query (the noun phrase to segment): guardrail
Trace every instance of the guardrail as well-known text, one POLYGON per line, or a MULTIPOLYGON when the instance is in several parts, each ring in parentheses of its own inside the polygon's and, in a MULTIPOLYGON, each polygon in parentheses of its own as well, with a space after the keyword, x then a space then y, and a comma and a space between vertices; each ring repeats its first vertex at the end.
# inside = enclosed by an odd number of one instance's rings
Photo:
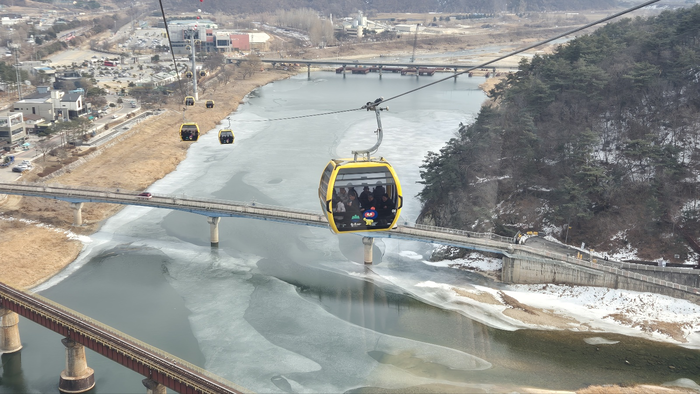
POLYGON ((435 232, 460 235, 471 238, 477 238, 488 239, 506 243, 513 243, 513 237, 508 237, 502 236, 492 233, 482 233, 456 229, 440 227, 419 224, 415 224, 411 227, 418 229, 435 232))

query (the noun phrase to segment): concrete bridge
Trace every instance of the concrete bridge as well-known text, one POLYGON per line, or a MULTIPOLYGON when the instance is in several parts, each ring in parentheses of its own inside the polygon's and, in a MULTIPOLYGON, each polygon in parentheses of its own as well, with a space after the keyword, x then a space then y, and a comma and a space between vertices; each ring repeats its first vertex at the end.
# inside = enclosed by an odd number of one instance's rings
MULTIPOLYGON (((591 253, 583 254, 572 248, 570 254, 541 247, 536 248, 517 243, 515 239, 494 234, 404 223, 389 231, 365 233, 363 237, 365 264, 372 264, 372 250, 374 238, 391 238, 433 243, 497 254, 503 257, 502 281, 508 283, 550 283, 606 287, 657 293, 700 302, 700 270, 664 267, 656 267, 602 260, 591 253)), ((138 197, 137 192, 44 184, 28 184, 0 183, 0 193, 57 199, 69 202, 74 211, 74 225, 82 225, 81 207, 84 203, 91 202, 146 206, 191 212, 206 217, 209 224, 211 245, 218 246, 219 241, 218 225, 222 217, 240 217, 325 228, 329 228, 326 217, 318 211, 306 211, 246 202, 204 199, 170 195, 153 195, 149 198, 138 197)))
MULTIPOLYGON (((310 77, 310 70, 311 66, 340 66, 342 69, 341 74, 346 75, 344 70, 360 66, 367 67, 371 67, 376 70, 381 78, 384 69, 399 68, 434 69, 438 69, 451 70, 455 75, 461 70, 467 70, 479 67, 477 64, 457 64, 435 63, 386 62, 371 62, 363 60, 333 59, 316 60, 294 59, 260 59, 261 62, 274 65, 281 64, 302 64, 307 66, 307 76, 310 77)), ((248 59, 243 58, 235 60, 238 64, 244 61, 248 61, 248 59)), ((492 72, 496 72, 496 67, 488 67, 492 72)))

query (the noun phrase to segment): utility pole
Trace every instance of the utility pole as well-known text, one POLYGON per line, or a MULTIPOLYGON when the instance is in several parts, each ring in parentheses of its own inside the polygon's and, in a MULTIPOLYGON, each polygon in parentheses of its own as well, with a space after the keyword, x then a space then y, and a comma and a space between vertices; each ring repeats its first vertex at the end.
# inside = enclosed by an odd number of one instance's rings
POLYGON ((416 31, 414 37, 413 49, 413 53, 410 61, 412 64, 415 60, 415 54, 417 42, 418 27, 419 29, 420 24, 416 24, 416 31))
POLYGON ((15 54, 15 68, 17 81, 18 99, 18 100, 22 100, 21 87, 20 74, 18 56, 18 51, 17 44, 11 44, 13 47, 15 54))
POLYGON ((195 29, 190 29, 190 41, 192 61, 191 70, 192 70, 193 86, 193 96, 196 102, 198 99, 197 76, 196 64, 195 47, 195 34, 197 26, 195 25, 195 29))

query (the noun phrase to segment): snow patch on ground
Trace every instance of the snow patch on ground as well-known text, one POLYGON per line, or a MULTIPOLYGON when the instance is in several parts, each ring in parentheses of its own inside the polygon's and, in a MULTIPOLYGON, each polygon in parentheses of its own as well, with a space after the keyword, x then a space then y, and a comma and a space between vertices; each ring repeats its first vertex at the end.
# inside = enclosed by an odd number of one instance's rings
POLYGON ((66 230, 57 228, 53 226, 47 224, 32 220, 24 219, 18 219, 13 217, 9 217, 0 215, 0 220, 6 221, 10 222, 17 221, 24 224, 47 229, 53 231, 57 233, 63 234, 70 240, 77 240, 83 243, 87 243, 91 242, 90 237, 73 233, 73 232, 66 230))
MULTIPOLYGON (((502 260, 498 258, 488 258, 477 252, 472 252, 464 258, 462 258, 451 260, 443 260, 436 262, 425 261, 424 263, 430 265, 438 267, 449 267, 461 269, 467 269, 484 272, 489 271, 497 271, 502 269, 502 260)), ((422 257, 417 258, 421 259, 422 257)), ((402 252, 402 254, 406 252, 402 252)))
POLYGON ((587 344, 594 345, 607 345, 616 344, 620 342, 606 339, 601 337, 592 337, 588 338, 583 339, 587 344))
MULTIPOLYGON (((570 329, 594 332, 611 332, 678 344, 690 348, 700 348, 700 306, 688 301, 657 294, 605 288, 546 284, 548 285, 503 285, 503 293, 523 304, 533 308, 550 311, 557 315, 573 318, 581 323, 570 329)), ((433 266, 489 272, 500 270, 502 266, 500 259, 486 257, 477 252, 472 252, 466 258, 423 263, 433 266)), ((488 304, 470 299, 468 303, 475 306, 490 318, 486 323, 492 326, 511 325, 512 329, 529 325, 523 323, 519 324, 507 316, 498 316, 505 308, 501 305, 488 304)), ((498 299, 499 290, 476 285, 471 282, 458 287, 467 292, 489 293, 498 299)), ((601 338, 591 337, 587 343, 594 344, 612 344, 601 338)), ((426 281, 418 286, 438 288, 446 285, 426 281)), ((448 298, 442 300, 449 304, 458 300, 464 304, 464 297, 455 296, 453 300, 448 298)), ((615 258, 630 258, 634 255, 629 252, 615 254, 615 258)), ((459 306, 455 304, 453 309, 460 310, 459 306)), ((453 284, 448 287, 453 289, 457 287, 453 284)), ((551 327, 540 326, 540 328, 551 329, 551 327)))

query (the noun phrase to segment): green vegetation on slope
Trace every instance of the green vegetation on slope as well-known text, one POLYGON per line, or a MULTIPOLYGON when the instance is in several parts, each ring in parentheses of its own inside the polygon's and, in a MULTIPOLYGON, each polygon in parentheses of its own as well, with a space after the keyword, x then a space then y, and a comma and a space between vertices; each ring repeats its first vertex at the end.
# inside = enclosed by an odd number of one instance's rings
POLYGON ((644 255, 643 244, 663 253, 688 252, 678 235, 680 226, 686 235, 693 232, 699 208, 696 203, 700 170, 698 161, 700 130, 700 5, 646 19, 628 19, 609 25, 560 47, 554 54, 522 62, 517 73, 512 74, 488 93, 496 104, 482 109, 475 123, 462 129, 439 153, 429 153, 422 167, 424 189, 419 196, 425 205, 421 220, 445 226, 506 231, 509 227, 521 229, 571 225, 570 239, 595 243, 601 250, 625 246, 604 243, 620 231, 628 230, 626 239, 644 255))

